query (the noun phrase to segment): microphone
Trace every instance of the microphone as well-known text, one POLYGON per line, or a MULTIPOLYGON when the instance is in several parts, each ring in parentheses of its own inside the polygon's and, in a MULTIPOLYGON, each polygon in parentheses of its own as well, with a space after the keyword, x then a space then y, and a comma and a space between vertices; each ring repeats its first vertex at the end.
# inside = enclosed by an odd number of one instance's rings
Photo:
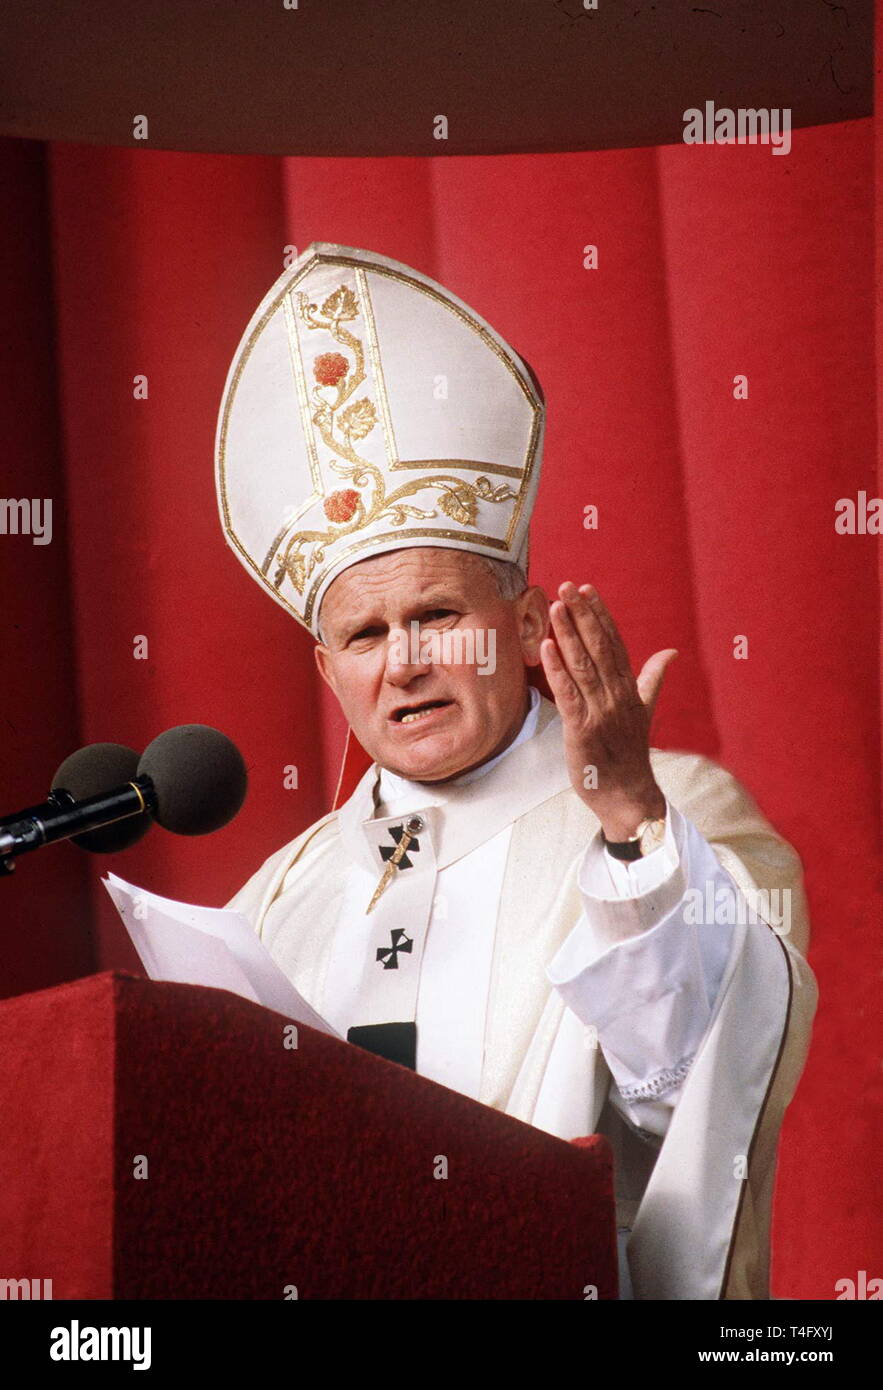
POLYGON ((92 852, 107 853, 129 847, 144 835, 154 821, 177 834, 198 835, 212 832, 231 821, 244 803, 248 777, 239 749, 222 732, 205 725, 182 725, 157 736, 141 756, 123 745, 103 743, 86 746, 64 761, 54 776, 48 801, 0 820, 0 866, 10 871, 12 858, 65 838, 92 852))
MULTIPOLYGON (((61 764, 52 780, 50 802, 71 808, 79 804, 104 800, 114 795, 112 790, 128 786, 138 775, 139 755, 133 749, 113 743, 97 743, 80 749, 71 755, 61 764)), ((95 821, 101 828, 69 836, 81 848, 95 853, 119 851, 132 845, 142 838, 152 824, 148 813, 103 823, 95 821)), ((42 820, 37 807, 30 814, 42 820)), ((0 821, 0 834, 4 825, 0 821)))

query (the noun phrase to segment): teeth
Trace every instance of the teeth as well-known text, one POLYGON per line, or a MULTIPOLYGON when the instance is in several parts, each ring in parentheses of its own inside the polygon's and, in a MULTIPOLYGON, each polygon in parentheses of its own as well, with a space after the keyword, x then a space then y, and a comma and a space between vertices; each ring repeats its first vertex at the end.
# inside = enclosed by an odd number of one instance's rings
POLYGON ((403 716, 399 722, 404 723, 413 722, 420 719, 426 715, 432 713, 434 708, 438 708, 438 706, 433 707, 433 708, 421 710, 409 713, 403 716))

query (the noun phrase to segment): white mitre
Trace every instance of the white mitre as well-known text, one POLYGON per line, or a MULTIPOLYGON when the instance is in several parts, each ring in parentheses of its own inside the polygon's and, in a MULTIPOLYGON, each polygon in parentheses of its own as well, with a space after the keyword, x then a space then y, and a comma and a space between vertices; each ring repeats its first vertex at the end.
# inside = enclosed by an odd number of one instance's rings
POLYGON ((324 590, 344 568, 379 553, 416 545, 451 547, 518 563, 526 572, 528 527, 539 478, 545 411, 541 389, 529 367, 484 319, 441 285, 403 264, 365 250, 313 242, 280 277, 257 308, 234 355, 224 391, 216 438, 216 481, 222 523, 228 542, 261 586, 315 635, 324 590))

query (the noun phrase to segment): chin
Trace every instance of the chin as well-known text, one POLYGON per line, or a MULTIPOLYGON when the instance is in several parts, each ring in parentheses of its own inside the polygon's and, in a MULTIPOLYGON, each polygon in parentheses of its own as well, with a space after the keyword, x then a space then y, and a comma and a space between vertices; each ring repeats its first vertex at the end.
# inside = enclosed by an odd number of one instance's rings
POLYGON ((462 750, 451 751, 450 747, 438 749, 427 746, 408 750, 396 749, 388 749, 388 758, 380 760, 382 764, 407 779, 417 781, 436 781, 453 777, 470 765, 474 759, 464 758, 462 750))
POLYGON ((399 757, 397 764, 391 761, 385 765, 409 780, 431 782, 455 776, 461 768, 458 760, 454 760, 454 765, 447 759, 416 755, 406 758, 399 757))

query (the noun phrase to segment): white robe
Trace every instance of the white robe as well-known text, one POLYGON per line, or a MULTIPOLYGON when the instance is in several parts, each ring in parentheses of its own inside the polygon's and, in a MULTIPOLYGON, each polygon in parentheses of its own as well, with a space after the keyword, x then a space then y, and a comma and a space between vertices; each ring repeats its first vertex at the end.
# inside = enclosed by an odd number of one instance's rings
MULTIPOLYGON (((597 821, 569 787, 558 715, 549 701, 536 702, 520 737, 494 764, 434 791, 371 769, 346 805, 271 858, 234 899, 303 994, 342 1031, 358 1019, 367 980, 373 988, 377 920, 364 911, 378 878, 377 838, 387 818, 419 809, 431 823, 433 871, 397 875, 381 901, 390 921, 410 894, 407 922, 431 886, 413 1007, 417 1023, 418 1071, 566 1139, 601 1129, 612 1141, 617 1159, 618 1225, 629 1231, 628 1266, 635 1297, 768 1297, 768 1225, 777 1131, 803 1062, 815 1000, 814 981, 803 959, 806 925, 798 862, 731 777, 703 758, 653 752, 654 768, 669 807, 665 845, 645 861, 626 868, 601 850, 597 821), (790 931, 763 922, 695 922, 695 902, 711 885, 735 899, 755 888, 791 890, 790 931)), ((405 988, 405 972, 380 981, 388 989, 405 988)), ((378 1017, 389 1017, 383 997, 373 1004, 378 1017)))

